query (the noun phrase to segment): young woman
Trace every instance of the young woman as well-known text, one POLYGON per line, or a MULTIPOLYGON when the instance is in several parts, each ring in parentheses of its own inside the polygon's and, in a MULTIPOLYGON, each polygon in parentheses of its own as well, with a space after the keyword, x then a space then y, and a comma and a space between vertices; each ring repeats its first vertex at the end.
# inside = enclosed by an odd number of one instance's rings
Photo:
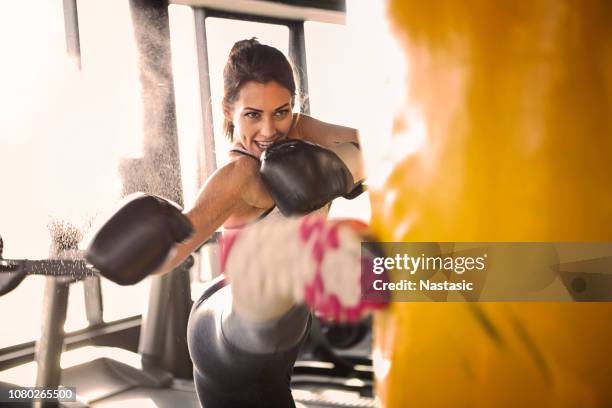
POLYGON ((273 209, 275 203, 263 184, 259 174, 260 164, 259 159, 265 149, 275 142, 285 139, 301 139, 330 149, 348 143, 359 143, 356 130, 323 122, 306 115, 293 112, 297 90, 292 68, 283 53, 272 47, 261 44, 255 39, 238 41, 232 49, 224 69, 224 93, 223 104, 225 136, 232 142, 231 161, 219 169, 208 179, 187 215, 194 228, 194 234, 189 239, 176 247, 176 254, 158 271, 162 274, 173 269, 217 230, 222 225, 227 228, 237 228, 252 222, 273 209))
MULTIPOLYGON (((120 284, 132 284, 152 273, 164 273, 173 269, 222 226, 238 229, 261 219, 280 215, 277 209, 300 208, 300 215, 323 206, 335 197, 349 192, 361 179, 357 133, 354 129, 325 123, 305 115, 293 113, 296 97, 296 86, 291 65, 280 51, 251 39, 235 43, 224 70, 224 99, 225 133, 232 143, 229 163, 216 171, 205 183, 192 207, 185 214, 160 197, 143 196, 133 199, 112 216, 97 234, 88 250, 87 258, 103 275, 120 284)), ((294 405, 289 384, 292 368, 302 341, 307 334, 310 320, 309 309, 302 305, 308 296, 315 298, 314 288, 301 298, 299 292, 306 287, 299 265, 309 274, 315 271, 300 244, 302 225, 289 220, 271 234, 251 230, 250 241, 235 251, 232 285, 224 285, 223 277, 214 281, 194 305, 189 322, 188 339, 198 397, 204 407, 285 407, 294 405), (303 258, 303 262, 293 266, 293 258, 286 258, 282 271, 278 263, 269 261, 274 253, 303 258), (260 262, 257 271, 247 269, 254 260, 260 262)), ((351 299, 359 300, 359 238, 351 232, 354 227, 350 223, 340 239, 337 226, 328 228, 336 247, 347 235, 351 245, 350 258, 354 261, 348 269, 357 273, 351 299)), ((348 286, 335 266, 331 270, 337 287, 348 286)), ((323 221, 308 231, 327 231, 323 221)), ((331 310, 338 311, 338 298, 334 298, 331 310)))

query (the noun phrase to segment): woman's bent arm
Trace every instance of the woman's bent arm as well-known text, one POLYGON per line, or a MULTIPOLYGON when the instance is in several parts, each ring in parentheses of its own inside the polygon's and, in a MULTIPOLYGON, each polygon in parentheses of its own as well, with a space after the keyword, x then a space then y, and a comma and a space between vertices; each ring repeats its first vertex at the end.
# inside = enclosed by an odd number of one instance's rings
POLYGON ((194 229, 194 233, 186 240, 176 245, 173 252, 155 274, 167 273, 179 265, 190 254, 201 245, 233 214, 247 207, 266 208, 274 204, 267 194, 259 179, 258 168, 258 162, 248 157, 239 157, 216 171, 206 182, 198 194, 194 204, 186 213, 194 229))

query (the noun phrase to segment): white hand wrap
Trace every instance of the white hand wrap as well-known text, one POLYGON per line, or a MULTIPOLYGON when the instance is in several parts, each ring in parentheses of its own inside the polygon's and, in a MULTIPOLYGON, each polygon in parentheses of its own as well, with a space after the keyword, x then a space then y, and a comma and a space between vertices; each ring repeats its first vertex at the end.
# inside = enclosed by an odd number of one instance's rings
POLYGON ((323 217, 308 216, 304 218, 261 221, 226 238, 224 250, 223 267, 232 287, 233 309, 244 318, 255 321, 269 320, 283 316, 295 303, 304 302, 314 308, 323 318, 340 321, 350 321, 359 319, 369 309, 382 306, 361 300, 361 242, 367 227, 358 221, 326 221, 323 217))

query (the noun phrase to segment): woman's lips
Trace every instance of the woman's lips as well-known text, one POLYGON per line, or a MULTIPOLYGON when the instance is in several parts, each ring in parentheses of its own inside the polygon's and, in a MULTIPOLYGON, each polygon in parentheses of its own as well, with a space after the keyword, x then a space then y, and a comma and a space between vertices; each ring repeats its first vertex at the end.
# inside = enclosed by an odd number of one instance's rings
POLYGON ((259 148, 262 150, 264 150, 270 147, 275 141, 268 141, 262 142, 258 141, 254 141, 258 148, 259 148))

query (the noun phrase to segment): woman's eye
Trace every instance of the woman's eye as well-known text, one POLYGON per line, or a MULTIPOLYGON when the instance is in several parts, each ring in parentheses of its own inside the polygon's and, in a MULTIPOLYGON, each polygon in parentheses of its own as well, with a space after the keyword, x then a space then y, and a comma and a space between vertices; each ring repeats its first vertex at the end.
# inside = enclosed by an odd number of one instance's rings
POLYGON ((276 117, 284 117, 288 112, 288 110, 286 109, 278 111, 275 114, 276 117))
POLYGON ((244 115, 247 117, 251 119, 255 119, 259 118, 259 113, 257 112, 248 112, 244 115))

